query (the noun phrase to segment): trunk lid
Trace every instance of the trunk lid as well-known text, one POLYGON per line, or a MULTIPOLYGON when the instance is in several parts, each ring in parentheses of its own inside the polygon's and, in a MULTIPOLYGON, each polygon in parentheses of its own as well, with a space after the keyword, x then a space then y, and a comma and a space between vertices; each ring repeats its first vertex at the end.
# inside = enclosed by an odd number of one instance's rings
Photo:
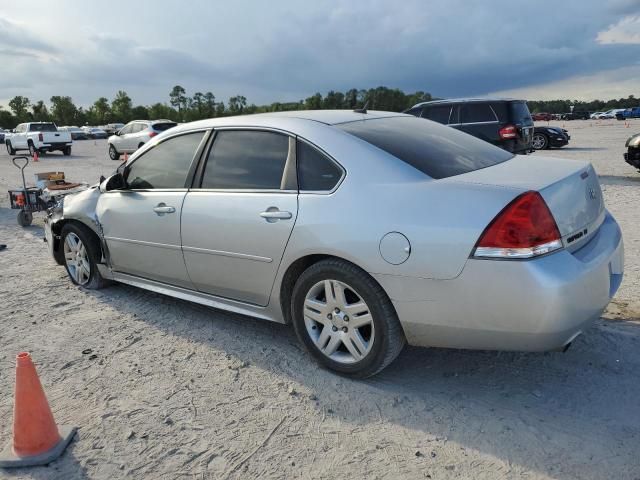
POLYGON ((497 165, 447 179, 451 181, 500 186, 517 190, 516 195, 524 191, 533 190, 540 192, 556 221, 565 246, 573 251, 586 242, 596 231, 604 219, 605 209, 601 188, 596 174, 590 163, 579 161, 537 156, 533 157, 515 155, 513 159, 497 165))

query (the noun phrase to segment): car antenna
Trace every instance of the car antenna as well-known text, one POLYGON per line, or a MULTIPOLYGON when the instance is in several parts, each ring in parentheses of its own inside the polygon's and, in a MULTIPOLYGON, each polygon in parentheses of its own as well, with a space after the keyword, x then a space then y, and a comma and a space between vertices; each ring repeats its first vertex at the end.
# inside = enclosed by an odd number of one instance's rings
POLYGON ((357 108, 353 110, 353 112, 358 113, 367 114, 367 109, 369 102, 368 100, 367 100, 362 108, 357 108))

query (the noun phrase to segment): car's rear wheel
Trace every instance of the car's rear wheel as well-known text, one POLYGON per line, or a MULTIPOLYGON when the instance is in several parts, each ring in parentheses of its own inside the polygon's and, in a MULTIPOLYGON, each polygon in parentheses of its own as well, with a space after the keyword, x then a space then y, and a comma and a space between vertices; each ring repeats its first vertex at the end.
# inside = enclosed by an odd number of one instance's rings
POLYGON ((536 133, 533 135, 532 142, 532 148, 536 150, 542 150, 548 148, 549 144, 549 142, 547 136, 541 133, 536 133))
POLYGON ((61 236, 63 252, 64 264, 68 274, 73 283, 88 289, 99 289, 104 287, 110 283, 101 276, 97 267, 101 257, 100 250, 97 239, 85 228, 72 224, 67 224, 62 229, 61 236))
POLYGON ((6 144, 7 151, 9 155, 14 155, 16 154, 16 150, 15 149, 14 150, 10 141, 7 141, 6 144))
POLYGON ((343 374, 359 378, 365 378, 376 374, 395 359, 405 345, 405 338, 394 308, 383 289, 364 271, 350 263, 337 259, 328 259, 314 264, 302 273, 294 287, 291 304, 293 324, 298 338, 319 363, 328 368, 343 374))
POLYGON ((70 156, 71 154, 71 147, 65 147, 62 152, 64 156, 70 156))
POLYGON ((35 157, 35 156, 38 152, 35 146, 32 142, 29 142, 28 146, 29 148, 29 153, 31 157, 35 157))
POLYGON ((109 155, 112 161, 113 160, 119 160, 120 156, 120 152, 119 154, 113 144, 110 144, 109 147, 109 155))

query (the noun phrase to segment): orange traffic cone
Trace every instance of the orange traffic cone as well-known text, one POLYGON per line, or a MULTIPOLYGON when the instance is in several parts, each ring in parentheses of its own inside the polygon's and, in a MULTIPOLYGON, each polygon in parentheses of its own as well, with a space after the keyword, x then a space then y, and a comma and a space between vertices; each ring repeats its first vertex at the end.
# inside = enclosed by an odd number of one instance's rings
POLYGON ((39 156, 37 151, 35 152, 34 152, 33 156, 33 160, 34 162, 38 162, 39 160, 39 156))
POLYGON ((0 453, 0 467, 4 468, 46 465, 60 456, 71 441, 76 431, 76 427, 57 427, 47 400, 29 353, 24 352, 17 355, 14 413, 13 436, 12 442, 0 453))

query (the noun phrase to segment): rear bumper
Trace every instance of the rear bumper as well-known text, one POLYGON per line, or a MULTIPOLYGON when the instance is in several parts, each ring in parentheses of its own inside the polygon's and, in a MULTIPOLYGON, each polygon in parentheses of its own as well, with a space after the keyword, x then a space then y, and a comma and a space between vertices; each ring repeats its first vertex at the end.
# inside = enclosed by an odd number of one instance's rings
POLYGON ((577 252, 563 250, 540 258, 524 261, 469 260, 460 275, 452 280, 432 280, 386 275, 374 275, 392 299, 408 341, 411 345, 477 349, 533 351, 543 351, 561 348, 571 341, 599 317, 617 290, 622 280, 623 268, 623 242, 618 223, 608 214, 596 235, 577 252))
POLYGON ((61 150, 67 147, 68 147, 72 146, 72 142, 58 142, 54 143, 50 143, 42 144, 37 148, 40 150, 50 151, 57 150, 61 150))

